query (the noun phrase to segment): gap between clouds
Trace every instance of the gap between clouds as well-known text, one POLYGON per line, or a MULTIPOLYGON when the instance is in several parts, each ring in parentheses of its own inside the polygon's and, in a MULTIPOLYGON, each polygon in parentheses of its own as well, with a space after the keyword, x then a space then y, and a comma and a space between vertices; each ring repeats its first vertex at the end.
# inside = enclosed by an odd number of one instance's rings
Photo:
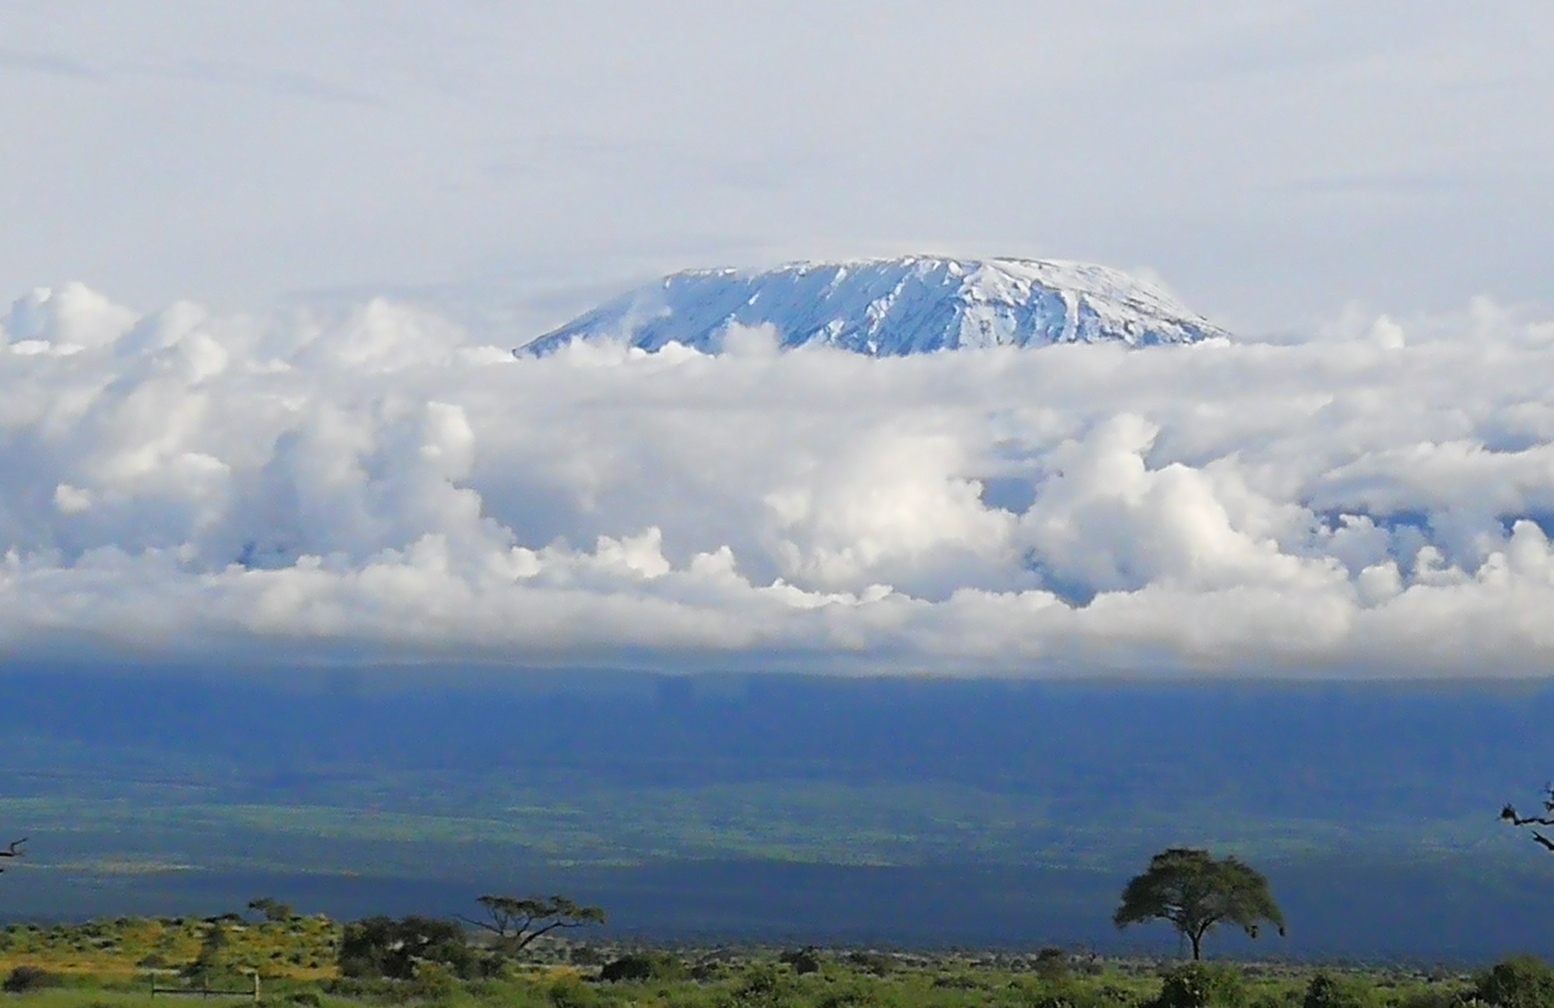
POLYGON ((768 333, 732 332, 723 355, 579 345, 541 360, 513 360, 513 333, 469 332, 427 310, 377 300, 350 311, 219 317, 184 302, 143 318, 74 283, 18 300, 0 330, 0 657, 88 654, 284 665, 308 661, 464 662, 506 665, 1025 675, 1547 675, 1554 671, 1554 403, 1554 328, 1480 302, 1460 316, 1401 324, 1349 313, 1318 339, 1288 344, 1218 342, 1188 347, 1055 346, 874 359, 818 348, 776 354, 768 333))

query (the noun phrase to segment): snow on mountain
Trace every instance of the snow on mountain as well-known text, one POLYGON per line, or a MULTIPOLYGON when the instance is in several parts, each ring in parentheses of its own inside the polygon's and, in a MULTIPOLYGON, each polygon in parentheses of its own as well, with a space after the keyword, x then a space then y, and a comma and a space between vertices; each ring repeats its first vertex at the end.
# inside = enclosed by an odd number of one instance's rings
POLYGON ((912 257, 901 259, 794 263, 759 272, 724 269, 681 272, 612 300, 515 351, 519 355, 545 355, 575 340, 618 339, 653 352, 674 341, 710 354, 720 351, 729 328, 772 326, 783 349, 819 343, 874 356, 897 356, 945 349, 1117 341, 1132 346, 1190 343, 1229 334, 1184 307, 1162 288, 1109 267, 1062 261, 1013 259, 964 260, 912 257))

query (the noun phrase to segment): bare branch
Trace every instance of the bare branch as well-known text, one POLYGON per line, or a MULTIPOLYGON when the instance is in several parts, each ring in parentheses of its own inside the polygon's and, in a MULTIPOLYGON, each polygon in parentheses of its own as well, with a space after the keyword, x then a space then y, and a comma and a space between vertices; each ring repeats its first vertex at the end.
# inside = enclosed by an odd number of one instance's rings
POLYGON ((1533 825, 1554 826, 1554 817, 1534 816, 1528 816, 1524 817, 1517 815, 1514 809, 1508 806, 1502 813, 1501 818, 1515 826, 1533 825))
MULTIPOLYGON (((9 858, 21 857, 25 856, 25 852, 22 848, 27 841, 26 837, 11 842, 4 850, 0 850, 0 857, 9 858)), ((5 871, 1 867, 0 872, 5 871)))
MULTIPOLYGON (((1546 785, 1543 801, 1544 815, 1521 816, 1513 805, 1507 803, 1501 810, 1500 819, 1515 827, 1554 827, 1554 784, 1546 785)), ((1529 831, 1534 842, 1554 853, 1554 840, 1534 829, 1529 831)))

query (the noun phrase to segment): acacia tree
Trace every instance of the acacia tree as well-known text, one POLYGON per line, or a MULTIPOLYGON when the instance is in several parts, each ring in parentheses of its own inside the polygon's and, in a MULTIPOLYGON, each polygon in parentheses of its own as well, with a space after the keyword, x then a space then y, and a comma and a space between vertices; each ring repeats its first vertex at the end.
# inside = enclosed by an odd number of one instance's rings
POLYGON ((487 920, 461 919, 497 936, 498 947, 516 955, 538 938, 557 929, 570 929, 606 921, 605 910, 595 906, 582 906, 567 897, 557 895, 547 898, 483 895, 476 901, 486 910, 487 920))
MULTIPOLYGON (((12 858, 24 856, 24 852, 21 847, 26 843, 26 837, 19 840, 13 841, 4 849, 0 851, 0 858, 12 858)), ((4 867, 0 867, 0 872, 4 871, 4 867)))
MULTIPOLYGON (((1517 827, 1554 827, 1554 783, 1546 786, 1543 802, 1544 815, 1520 816, 1512 804, 1505 805, 1500 814, 1501 819, 1517 827)), ((1529 831, 1533 841, 1554 853, 1554 840, 1534 828, 1529 831)))
POLYGON ((1173 847, 1155 855, 1145 871, 1128 882, 1112 920, 1117 928, 1158 919, 1168 920, 1191 944, 1193 960, 1201 959, 1201 945, 1206 934, 1222 922, 1233 923, 1256 939, 1262 921, 1275 925, 1281 936, 1287 933, 1282 913, 1274 901, 1265 876, 1233 856, 1217 860, 1205 850, 1173 847))
POLYGON ((265 896, 251 900, 247 905, 248 910, 258 913, 268 922, 286 922, 291 920, 296 916, 290 905, 281 902, 272 897, 265 896))

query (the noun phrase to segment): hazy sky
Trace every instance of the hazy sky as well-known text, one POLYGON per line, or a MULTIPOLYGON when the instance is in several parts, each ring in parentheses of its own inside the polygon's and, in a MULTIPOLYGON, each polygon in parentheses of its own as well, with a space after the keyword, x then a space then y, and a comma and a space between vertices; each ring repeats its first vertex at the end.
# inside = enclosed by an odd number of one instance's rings
POLYGON ((1476 293, 1510 302, 1545 299, 1554 246, 1554 10, 1545 0, 1058 2, 725 3, 293 2, 0 0, 0 297, 76 278, 144 310, 184 297, 234 306, 293 291, 445 285, 525 298, 524 325, 557 322, 598 295, 669 268, 909 251, 1066 257, 1156 271, 1192 306, 1245 333, 1312 326, 1353 300, 1400 313, 1462 307, 1476 293))

